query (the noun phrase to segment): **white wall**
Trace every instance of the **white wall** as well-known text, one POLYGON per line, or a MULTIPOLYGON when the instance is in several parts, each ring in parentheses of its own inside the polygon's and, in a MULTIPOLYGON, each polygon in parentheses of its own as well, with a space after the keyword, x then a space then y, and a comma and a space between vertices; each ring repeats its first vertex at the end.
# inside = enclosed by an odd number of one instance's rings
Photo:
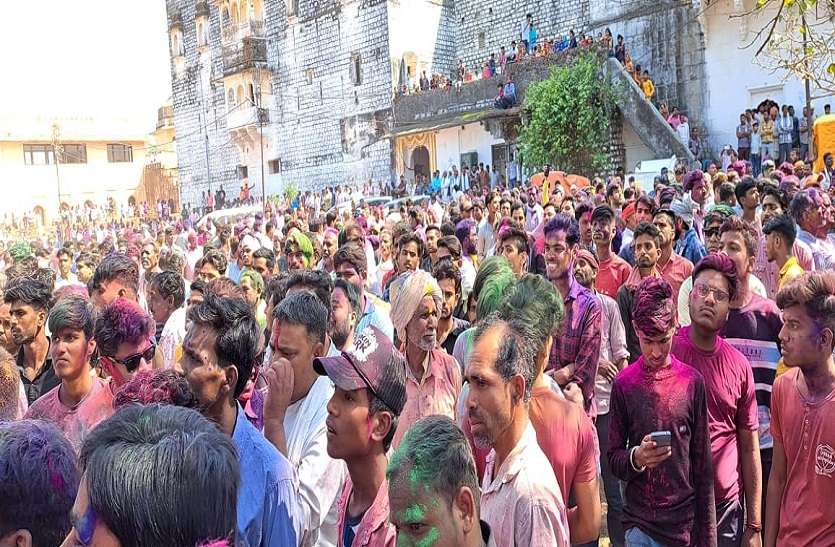
POLYGON ((650 148, 645 145, 629 123, 624 120, 622 134, 622 138, 625 151, 625 163, 624 168, 626 173, 634 172, 637 164, 642 161, 649 160, 653 160, 657 158, 650 148))
MULTIPOLYGON (((708 95, 705 111, 711 147, 715 152, 726 144, 737 145, 735 130, 741 111, 754 107, 765 98, 770 98, 781 104, 785 103, 794 105, 797 116, 801 115, 805 100, 804 83, 796 77, 778 73, 774 74, 760 66, 754 58, 756 47, 744 48, 772 16, 771 10, 761 14, 731 19, 732 14, 744 13, 752 8, 754 0, 716 0, 706 9, 705 24, 705 34, 706 48, 705 55, 708 95)), ((816 115, 823 113, 823 104, 835 102, 831 96, 812 101, 816 115)), ((819 91, 812 89, 812 96, 821 95, 819 91)))
POLYGON ((467 153, 478 152, 478 161, 492 166, 492 145, 504 143, 504 139, 497 139, 478 123, 472 123, 464 126, 457 126, 438 131, 436 136, 437 154, 437 168, 441 171, 450 170, 453 164, 460 167, 460 156, 467 153))

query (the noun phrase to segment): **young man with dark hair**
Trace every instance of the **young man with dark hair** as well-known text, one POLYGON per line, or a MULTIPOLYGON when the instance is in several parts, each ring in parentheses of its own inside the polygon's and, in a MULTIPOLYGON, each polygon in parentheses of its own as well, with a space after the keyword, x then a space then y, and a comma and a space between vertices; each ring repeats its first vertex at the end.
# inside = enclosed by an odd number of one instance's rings
POLYGON ((138 372, 152 369, 156 346, 153 317, 140 308, 136 302, 123 298, 119 298, 101 310, 96 319, 94 334, 100 362, 104 371, 110 376, 110 387, 114 393, 138 372))
POLYGON ((241 483, 237 501, 237 535, 250 546, 268 546, 298 545, 304 528, 294 484, 294 473, 290 463, 248 420, 237 399, 244 390, 249 380, 258 351, 259 331, 254 315, 245 301, 240 298, 222 298, 208 292, 203 302, 192 309, 189 318, 191 322, 183 346, 183 353, 180 365, 206 416, 217 424, 221 431, 232 439, 237 449, 240 463, 241 483))
POLYGON ((327 455, 326 406, 334 391, 333 384, 328 378, 318 375, 313 368, 313 360, 324 355, 328 315, 328 310, 315 294, 307 291, 298 291, 287 295, 275 309, 270 341, 272 358, 263 375, 268 390, 262 413, 265 435, 296 469, 303 528, 314 545, 337 545, 336 516, 336 501, 345 476, 344 466, 327 455))
POLYGON ((336 279, 331 296, 331 309, 328 333, 337 351, 347 351, 353 346, 354 336, 357 323, 362 312, 359 293, 353 285, 342 279, 336 279))
POLYGON ((3 296, 4 302, 10 305, 10 326, 13 342, 20 347, 16 357, 16 363, 21 372, 21 377, 28 402, 30 405, 37 399, 60 384, 60 379, 56 374, 50 352, 50 341, 46 334, 47 320, 52 298, 49 288, 42 283, 28 277, 20 277, 10 281, 5 288, 3 296))
MULTIPOLYGON (((768 258, 767 251, 766 234, 760 234, 756 258, 753 271, 753 277, 762 282, 765 290, 764 296, 774 299, 780 287, 780 281, 779 266, 768 258)), ((786 214, 791 220, 786 192, 766 183, 761 190, 761 203, 762 215, 761 220, 763 227, 776 217, 786 214)), ((800 240, 796 235, 789 253, 796 258, 799 266, 805 271, 810 271, 814 269, 814 261, 812 252, 808 245, 800 240)), ((797 235, 797 226, 794 231, 797 235)))
POLYGON ((595 414, 594 386, 599 360, 601 333, 601 309, 598 299, 576 281, 573 271, 573 263, 579 242, 578 224, 575 220, 563 214, 559 214, 544 227, 546 274, 562 297, 565 307, 566 316, 557 329, 549 360, 548 371, 562 388, 569 388, 572 384, 582 391, 585 410, 592 418, 595 414))
POLYGON ((635 255, 635 267, 626 282, 618 290, 616 298, 625 330, 627 349, 629 353, 629 362, 634 362, 641 354, 639 340, 632 321, 632 313, 635 296, 635 291, 642 280, 647 277, 658 276, 656 266, 661 254, 662 237, 657 227, 649 222, 642 222, 635 227, 633 246, 635 255))
POLYGON ((769 220, 763 227, 763 233, 765 237, 765 251, 769 262, 775 262, 779 269, 779 280, 778 289, 782 289, 789 281, 802 275, 805 271, 799 264, 797 258, 793 255, 792 250, 797 234, 797 228, 792 218, 787 215, 779 215, 769 220))
POLYGON ((398 531, 398 538, 418 546, 428 542, 439 547, 496 547, 496 542, 488 524, 480 519, 480 488, 472 453, 465 435, 450 418, 431 415, 416 422, 405 436, 399 448, 393 453, 387 469, 388 491, 391 521, 398 531), (415 513, 414 507, 426 509, 415 513))
MULTIPOLYGON (((649 196, 642 194, 635 202, 635 209, 634 220, 635 226, 645 222, 652 223, 655 208, 655 204, 649 196)), ((623 245, 618 255, 625 260, 634 270, 635 264, 635 258, 634 245, 631 244, 627 245, 623 245)), ((634 243, 634 228, 632 242, 634 243)))
POLYGON ((757 184, 753 177, 749 176, 743 176, 741 180, 735 185, 735 195, 737 203, 742 210, 742 220, 754 228, 757 232, 761 231, 762 226, 757 215, 757 210, 760 205, 760 198, 757 184))
POLYGON ((614 545, 620 546, 624 545, 624 534, 622 522, 623 506, 619 482, 612 473, 607 453, 610 416, 609 412, 612 383, 616 375, 628 365, 629 352, 627 351, 625 330, 616 301, 610 297, 597 291, 595 287, 599 264, 596 256, 586 250, 580 250, 575 257, 574 270, 575 277, 580 284, 594 293, 600 301, 602 314, 600 357, 597 376, 595 380, 595 396, 597 407, 596 427, 601 456, 600 461, 601 470, 607 502, 607 527, 610 539, 614 545))
POLYGON ((275 268, 275 255, 274 251, 266 247, 261 247, 253 253, 253 257, 252 268, 260 274, 266 283, 274 274, 275 268))
POLYGON ((94 312, 88 300, 78 295, 69 295, 58 301, 49 312, 48 325, 52 334, 50 350, 56 374, 61 380, 61 384, 48 392, 31 405, 25 417, 53 422, 62 430, 76 451, 80 451, 84 438, 90 430, 113 413, 112 403, 113 395, 106 382, 91 374, 90 360, 97 346, 93 337, 94 325, 94 312))
POLYGON ((574 216, 578 223, 579 231, 579 242, 582 247, 594 252, 595 246, 593 240, 593 233, 591 223, 592 214, 594 207, 593 202, 585 200, 580 203, 575 209, 574 216))
POLYGON ((93 276, 99 262, 97 257, 90 253, 81 252, 76 259, 77 276, 78 282, 86 287, 93 276))
POLYGON ((49 547, 60 545, 71 529, 70 512, 77 493, 80 478, 75 453, 72 446, 56 426, 47 422, 32 420, 0 421, 0 499, 2 503, 0 514, 0 544, 13 547, 49 547))
POLYGON ((118 253, 111 253, 105 257, 97 267, 93 276, 89 283, 91 300, 96 307, 100 309, 110 304, 118 298, 127 298, 139 303, 139 273, 137 264, 126 255, 118 253))
POLYGON ((618 290, 630 276, 632 269, 630 265, 613 251, 612 244, 616 232, 615 211, 608 205, 601 205, 593 209, 591 219, 592 235, 599 267, 593 289, 611 298, 615 298, 618 290))
POLYGON ((214 249, 209 249, 195 265, 195 278, 201 280, 206 283, 224 275, 228 266, 228 262, 225 254, 218 250, 214 249))
POLYGON ((526 232, 520 228, 512 227, 508 227, 499 231, 499 242, 497 246, 497 254, 505 257, 509 262, 514 273, 517 277, 521 277, 527 270, 531 254, 529 240, 526 232))
POLYGON ((695 545, 708 547, 716 545, 716 528, 705 382, 701 375, 671 352, 676 325, 676 307, 671 286, 664 280, 653 276, 644 278, 637 287, 632 314, 634 328, 638 333, 641 349, 640 358, 616 376, 612 389, 608 445, 608 455, 613 473, 626 482, 623 526, 627 545, 695 545))
POLYGON ((724 254, 711 254, 700 261, 693 273, 693 290, 690 296, 691 326, 680 329, 673 340, 672 352, 678 359, 689 364, 703 375, 707 397, 717 522, 717 538, 719 546, 757 545, 762 531, 761 510, 761 480, 762 474, 758 432, 759 427, 758 408, 752 367, 745 356, 719 335, 727 324, 732 302, 736 301, 741 284, 734 261, 724 254))
POLYGON ((130 405, 99 425, 86 439, 80 458, 80 467, 83 474, 71 516, 73 528, 61 547, 81 545, 206 545, 220 538, 235 537, 235 498, 247 494, 244 483, 239 481, 235 447, 217 428, 196 411, 165 404, 161 405, 130 405))
POLYGON ((437 324, 437 335, 438 345, 444 349, 448 354, 452 355, 458 336, 470 326, 469 322, 458 318, 454 314, 461 300, 461 273, 449 257, 439 260, 432 273, 441 290, 443 301, 437 324))
POLYGON ((148 307, 155 321, 155 337, 158 342, 158 350, 154 359, 155 368, 174 368, 176 359, 175 355, 177 348, 181 346, 186 333, 185 282, 180 274, 167 271, 163 271, 154 276, 151 281, 148 292, 148 307))
POLYGON ((461 291, 460 303, 466 303, 471 291, 472 291, 477 272, 472 260, 463 258, 461 243, 455 235, 441 237, 438 243, 438 255, 439 259, 446 257, 450 258, 455 266, 459 269, 461 278, 461 291))
POLYGON ((78 277, 71 271, 73 263, 73 258, 72 251, 65 247, 63 247, 57 251, 56 256, 58 263, 58 275, 56 279, 55 288, 60 288, 66 285, 75 284, 79 282, 78 277))
POLYGON ((421 258, 420 267, 427 272, 431 272, 438 259, 437 255, 438 247, 438 241, 441 236, 439 225, 431 224, 425 228, 424 237, 425 235, 425 247, 424 252, 421 258))
POLYGON ((693 272, 693 263, 675 252, 676 234, 676 215, 674 211, 662 208, 655 212, 652 221, 658 229, 662 237, 661 254, 656 265, 656 269, 659 275, 669 283, 673 289, 673 294, 677 295, 683 282, 693 272))
POLYGON ((782 311, 785 325, 780 334, 782 353, 789 370, 777 379, 772 389, 772 432, 774 440, 773 461, 768 488, 768 501, 765 520, 765 546, 788 545, 830 545, 835 543, 835 508, 831 495, 835 461, 832 448, 835 444, 835 362, 832 355, 835 350, 835 272, 809 272, 782 289, 777 296, 777 303, 782 311))
POLYGON ((397 530, 389 521, 388 485, 386 479, 387 454, 395 434, 398 418, 406 403, 405 372, 406 365, 404 356, 394 348, 389 337, 372 325, 359 334, 352 350, 339 356, 315 359, 313 365, 317 373, 328 376, 336 388, 327 406, 327 452, 330 457, 345 461, 349 474, 338 500, 337 536, 340 546, 350 547, 354 544, 393 547, 397 530))
POLYGON ((374 325, 393 340, 394 336, 394 329, 389 316, 386 304, 365 290, 367 282, 367 260, 365 252, 362 246, 355 242, 349 242, 338 249, 333 258, 336 277, 347 281, 356 287, 361 296, 361 305, 362 313, 357 323, 356 335, 370 325, 374 325))
POLYGON ((400 236, 396 242, 397 255, 395 259, 397 263, 397 270, 398 274, 417 270, 424 252, 424 245, 423 241, 417 233, 413 231, 408 231, 400 236))
POLYGON ((772 459, 772 436, 770 430, 770 402, 772 387, 780 362, 779 333, 783 326, 781 315, 774 301, 751 291, 751 276, 758 238, 754 228, 739 217, 731 216, 723 224, 720 230, 721 238, 721 253, 733 260, 738 280, 738 289, 730 304, 727 320, 719 333, 726 341, 745 356, 753 372, 758 412, 758 433, 763 482, 767 483, 772 459))

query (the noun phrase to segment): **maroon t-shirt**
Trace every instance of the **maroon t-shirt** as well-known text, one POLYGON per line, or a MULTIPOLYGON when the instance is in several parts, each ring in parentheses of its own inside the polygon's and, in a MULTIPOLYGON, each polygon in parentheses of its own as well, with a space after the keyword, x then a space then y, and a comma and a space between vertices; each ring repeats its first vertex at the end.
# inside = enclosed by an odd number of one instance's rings
POLYGON ((704 380, 696 370, 671 356, 671 365, 656 371, 647 370, 642 355, 636 362, 622 370, 614 380, 610 404, 609 448, 608 455, 613 474, 626 482, 623 524, 625 529, 637 527, 657 541, 670 546, 716 546, 716 520, 704 380), (631 466, 629 453, 632 447, 639 446, 645 435, 655 431, 670 431, 672 455, 656 467, 638 472, 631 466))
POLYGON ((712 352, 705 352, 693 345, 689 337, 690 327, 680 328, 673 341, 672 352, 678 359, 689 364, 701 373, 705 382, 714 477, 714 492, 717 505, 727 501, 739 499, 741 476, 737 440, 737 429, 758 431, 759 424, 752 369, 743 355, 719 336, 712 352))

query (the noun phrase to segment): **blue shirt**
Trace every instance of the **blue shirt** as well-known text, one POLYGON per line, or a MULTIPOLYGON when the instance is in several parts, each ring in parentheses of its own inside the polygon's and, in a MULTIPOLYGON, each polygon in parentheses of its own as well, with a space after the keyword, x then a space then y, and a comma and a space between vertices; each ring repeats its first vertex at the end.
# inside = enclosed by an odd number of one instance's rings
POLYGON ((243 269, 238 265, 237 260, 234 260, 229 263, 226 273, 226 276, 235 283, 238 284, 240 283, 240 279, 243 269))
POLYGON ((357 323, 354 333, 358 336, 367 326, 372 325, 380 329, 393 343, 394 339, 394 331, 393 324, 387 313, 383 310, 378 309, 374 302, 374 297, 366 293, 365 296, 365 306, 362 314, 357 323))
POLYGON ((237 531, 240 544, 246 547, 285 547, 298 545, 301 522, 294 482, 294 472, 290 463, 248 420, 241 406, 237 404, 237 418, 232 438, 239 454, 240 472, 240 482, 237 505, 237 531))
POLYGON ((691 227, 685 234, 684 237, 676 242, 675 252, 687 259, 695 265, 707 254, 704 246, 699 239, 695 229, 691 227))

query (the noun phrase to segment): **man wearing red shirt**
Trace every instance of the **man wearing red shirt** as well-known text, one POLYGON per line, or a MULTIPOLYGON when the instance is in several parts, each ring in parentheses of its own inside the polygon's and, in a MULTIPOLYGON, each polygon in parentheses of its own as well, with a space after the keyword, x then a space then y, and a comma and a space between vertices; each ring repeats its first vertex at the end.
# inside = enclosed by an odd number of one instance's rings
POLYGON ((704 376, 707 399, 708 421, 712 452, 717 525, 718 546, 760 546, 761 520, 761 464, 758 435, 758 412, 752 370, 745 356, 718 335, 727 320, 731 301, 736 297, 738 282, 734 262, 725 255, 710 254, 699 262, 693 273, 693 289, 690 294, 689 305, 692 324, 679 330, 673 341, 672 351, 675 357, 691 365, 704 376))
POLYGON ((676 296, 683 282, 693 272, 693 264, 688 260, 675 252, 674 247, 676 240, 676 215, 671 209, 659 209, 654 215, 652 223, 660 230, 662 238, 661 255, 656 266, 658 272, 672 287, 676 296))
POLYGON ((615 233, 615 212, 609 205, 600 205, 593 210, 591 220, 593 241, 595 245, 599 267, 594 288, 599 292, 611 298, 616 298, 618 289, 625 283, 631 273, 632 269, 628 263, 612 251, 612 243, 615 233))
POLYGON ((768 485, 768 500, 765 527, 765 547, 804 545, 835 545, 835 505, 831 502, 835 483, 835 362, 832 357, 835 346, 835 272, 810 272, 791 283, 777 293, 777 304, 782 309, 784 322, 780 335, 782 353, 789 370, 775 381, 771 397, 773 448, 772 470, 768 485))

